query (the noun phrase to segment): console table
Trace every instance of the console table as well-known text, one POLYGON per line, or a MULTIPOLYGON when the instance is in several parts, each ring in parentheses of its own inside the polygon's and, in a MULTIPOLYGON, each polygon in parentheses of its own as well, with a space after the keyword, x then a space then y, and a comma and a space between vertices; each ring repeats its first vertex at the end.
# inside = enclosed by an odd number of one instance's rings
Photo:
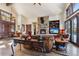
MULTIPOLYGON (((33 49, 34 45, 33 47, 34 43, 37 43, 41 48, 43 53, 44 51, 44 42, 42 41, 32 40, 34 39, 28 40, 23 40, 17 39, 13 39, 14 41, 15 47, 17 44, 17 43, 26 45, 30 45, 33 49)), ((20 45, 20 49, 21 51, 21 47, 20 45)))

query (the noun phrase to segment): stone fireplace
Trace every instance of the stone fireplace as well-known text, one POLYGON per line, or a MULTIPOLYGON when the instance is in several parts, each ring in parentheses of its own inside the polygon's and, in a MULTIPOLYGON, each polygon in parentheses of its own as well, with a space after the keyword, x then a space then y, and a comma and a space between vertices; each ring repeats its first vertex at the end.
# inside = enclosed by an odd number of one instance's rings
POLYGON ((43 16, 45 17, 38 17, 38 34, 49 34, 49 20, 48 22, 49 17, 47 16, 43 16))

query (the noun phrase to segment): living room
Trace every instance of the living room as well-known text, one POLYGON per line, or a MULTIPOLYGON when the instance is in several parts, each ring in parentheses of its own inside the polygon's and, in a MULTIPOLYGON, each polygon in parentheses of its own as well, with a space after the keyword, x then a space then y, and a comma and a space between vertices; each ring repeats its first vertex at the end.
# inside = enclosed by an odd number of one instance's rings
POLYGON ((79 53, 77 52, 79 48, 78 49, 79 44, 78 41, 79 43, 78 32, 78 27, 79 23, 78 25, 79 14, 78 16, 79 12, 79 3, 0 3, 0 16, 1 14, 0 19, 0 47, 1 53, 0 55, 3 56, 7 56, 5 55, 12 56, 25 56, 23 55, 29 56, 27 55, 32 56, 55 56, 53 55, 62 56, 66 56, 79 55, 79 53), (11 52, 6 52, 9 51, 11 52))

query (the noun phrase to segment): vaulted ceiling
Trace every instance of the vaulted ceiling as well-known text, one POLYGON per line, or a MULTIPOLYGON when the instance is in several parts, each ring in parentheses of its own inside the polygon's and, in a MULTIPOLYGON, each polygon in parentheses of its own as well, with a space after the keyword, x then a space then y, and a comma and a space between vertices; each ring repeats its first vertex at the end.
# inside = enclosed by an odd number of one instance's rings
POLYGON ((53 16, 61 14, 64 10, 65 6, 65 3, 41 3, 41 7, 40 5, 36 3, 37 4, 33 5, 35 3, 17 3, 13 4, 15 7, 18 13, 22 14, 28 17, 34 17, 47 16, 53 16))

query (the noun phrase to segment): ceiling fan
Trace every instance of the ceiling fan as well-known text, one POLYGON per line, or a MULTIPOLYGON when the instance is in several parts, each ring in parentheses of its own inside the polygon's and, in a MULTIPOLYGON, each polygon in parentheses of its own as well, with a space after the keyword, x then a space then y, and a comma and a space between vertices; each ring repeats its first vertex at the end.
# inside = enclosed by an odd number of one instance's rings
POLYGON ((33 3, 33 5, 36 5, 37 4, 41 6, 41 3, 33 3))

